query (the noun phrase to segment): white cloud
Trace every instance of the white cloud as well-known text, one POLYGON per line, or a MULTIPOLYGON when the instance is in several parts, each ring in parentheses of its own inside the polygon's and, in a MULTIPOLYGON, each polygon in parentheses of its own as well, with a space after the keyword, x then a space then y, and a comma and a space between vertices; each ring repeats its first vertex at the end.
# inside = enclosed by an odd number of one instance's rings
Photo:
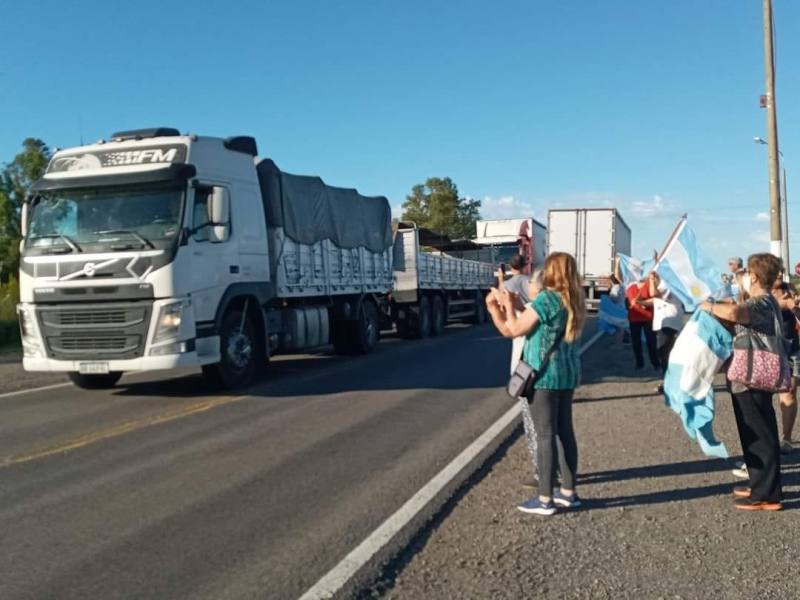
POLYGON ((665 215, 673 211, 672 203, 665 203, 661 195, 655 195, 651 201, 633 201, 632 205, 632 209, 634 213, 640 216, 648 216, 665 215))
POLYGON ((756 215, 756 220, 759 221, 768 221, 770 218, 768 213, 764 212, 761 212, 756 215))
POLYGON ((483 219, 523 218, 536 217, 540 221, 546 217, 546 210, 535 210, 533 203, 522 200, 512 195, 506 195, 497 197, 486 196, 481 201, 480 213, 483 219))

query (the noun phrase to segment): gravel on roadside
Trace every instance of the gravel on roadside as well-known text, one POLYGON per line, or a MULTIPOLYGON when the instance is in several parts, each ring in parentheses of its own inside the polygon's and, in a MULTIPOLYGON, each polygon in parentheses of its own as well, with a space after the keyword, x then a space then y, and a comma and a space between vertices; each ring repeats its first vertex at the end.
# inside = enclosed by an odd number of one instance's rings
POLYGON ((579 490, 584 506, 548 517, 524 514, 515 507, 534 493, 521 485, 532 473, 529 456, 521 436, 483 469, 472 486, 460 491, 446 508, 384 571, 383 577, 359 596, 363 598, 419 599, 436 598, 484 599, 489 598, 798 598, 797 552, 800 530, 800 451, 783 456, 784 511, 772 513, 749 513, 733 509, 732 488, 743 483, 730 474, 741 452, 728 393, 717 392, 716 434, 727 446, 731 459, 707 458, 686 434, 679 419, 655 391, 656 373, 650 379, 635 376, 630 348, 615 349, 604 337, 584 356, 585 384, 577 391, 574 412, 580 455, 579 490))
POLYGON ((25 372, 21 363, 21 357, 12 355, 0 355, 0 394, 14 392, 27 389, 40 387, 69 382, 66 375, 61 373, 25 372))

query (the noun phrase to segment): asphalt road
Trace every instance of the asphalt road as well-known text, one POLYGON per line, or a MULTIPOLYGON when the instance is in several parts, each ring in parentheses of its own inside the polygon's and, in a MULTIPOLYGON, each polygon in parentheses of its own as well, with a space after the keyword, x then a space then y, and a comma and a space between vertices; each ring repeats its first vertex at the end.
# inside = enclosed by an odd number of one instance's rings
POLYGON ((747 484, 730 474, 741 453, 731 403, 721 376, 717 381, 715 433, 726 445, 731 459, 708 458, 685 432, 678 416, 664 405, 664 397, 656 393, 657 374, 636 372, 630 347, 615 348, 610 337, 604 337, 583 356, 583 385, 577 390, 574 413, 579 453, 578 487, 583 506, 548 517, 520 513, 515 506, 535 494, 521 485, 531 478, 531 461, 521 437, 496 454, 384 572, 384 576, 358 597, 400 600, 455 598, 467 600, 539 598, 556 599, 698 599, 762 600, 800 598, 797 549, 800 544, 800 451, 782 455, 784 511, 750 513, 733 508, 733 486, 747 484))
POLYGON ((164 381, 130 376, 113 391, 86 392, 70 386, 0 398, 0 598, 73 599, 152 598, 189 599, 296 598, 337 563, 513 404, 501 388, 507 379, 510 342, 498 337, 491 326, 448 329, 444 337, 416 342, 384 341, 374 355, 353 359, 318 356, 273 362, 265 382, 243 396, 208 396, 199 377, 192 374, 164 381))

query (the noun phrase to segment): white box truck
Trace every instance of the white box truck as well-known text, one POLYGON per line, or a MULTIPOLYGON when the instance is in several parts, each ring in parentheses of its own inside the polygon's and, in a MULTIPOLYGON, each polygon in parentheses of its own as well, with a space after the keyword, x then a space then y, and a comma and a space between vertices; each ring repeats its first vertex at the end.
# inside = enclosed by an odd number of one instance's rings
POLYGON ((494 281, 492 264, 428 256, 419 249, 419 230, 410 226, 394 232, 387 198, 361 196, 356 190, 329 186, 319 178, 283 173, 271 160, 258 158, 255 138, 240 136, 223 139, 185 134, 167 127, 114 133, 109 141, 55 152, 42 178, 32 186, 32 194, 23 205, 19 313, 25 370, 66 372, 77 386, 96 389, 114 386, 124 372, 199 366, 214 385, 231 389, 249 384, 259 371, 260 363, 273 354, 297 352, 331 343, 339 353, 369 353, 379 341, 380 331, 394 327, 408 338, 438 334, 447 320, 466 318, 481 323, 486 319, 484 296, 494 281))
POLYGON ((444 244, 437 247, 453 256, 508 266, 511 257, 519 253, 527 259, 523 273, 530 274, 534 269, 542 266, 546 257, 546 226, 532 218, 516 218, 510 219, 480 220, 476 222, 476 237, 470 240, 449 240, 444 244))
POLYGON ((631 254, 631 230, 617 210, 613 208, 576 208, 572 209, 552 209, 548 211, 547 246, 548 252, 567 252, 576 258, 589 309, 598 309, 601 295, 608 293, 612 284, 609 278, 614 270, 614 260, 617 253, 631 254))

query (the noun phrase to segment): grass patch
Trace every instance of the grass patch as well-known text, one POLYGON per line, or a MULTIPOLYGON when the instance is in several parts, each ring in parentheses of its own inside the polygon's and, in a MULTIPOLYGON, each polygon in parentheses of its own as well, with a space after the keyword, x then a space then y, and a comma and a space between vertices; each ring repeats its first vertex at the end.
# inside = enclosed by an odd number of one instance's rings
POLYGON ((16 320, 12 321, 0 321, 0 356, 12 354, 15 354, 21 351, 21 347, 18 322, 16 320))
POLYGON ((4 284, 0 283, 0 355, 17 353, 21 350, 20 333, 16 308, 19 298, 19 287, 15 278, 11 277, 8 282, 4 284))

